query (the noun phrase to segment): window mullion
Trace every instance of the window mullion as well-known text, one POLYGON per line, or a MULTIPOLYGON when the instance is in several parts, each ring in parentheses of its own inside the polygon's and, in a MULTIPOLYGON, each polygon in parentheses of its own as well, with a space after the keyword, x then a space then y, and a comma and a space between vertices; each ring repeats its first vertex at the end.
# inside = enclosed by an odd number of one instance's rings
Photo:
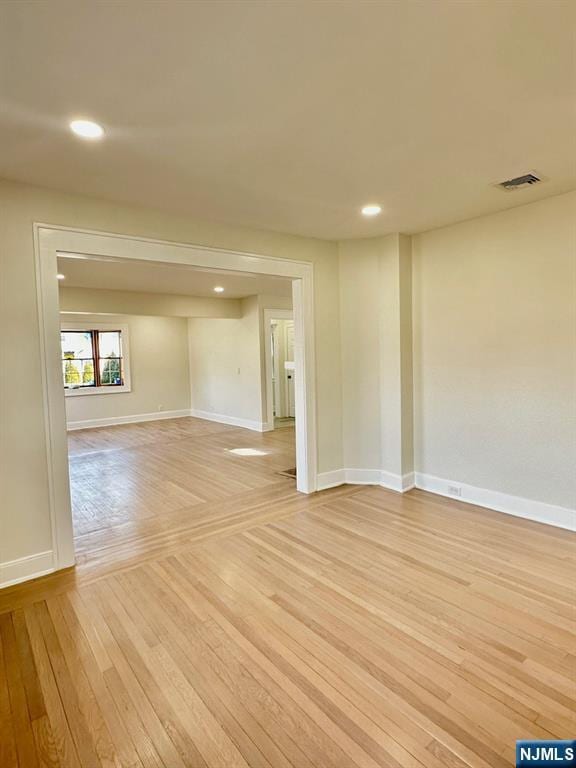
POLYGON ((95 386, 97 387, 101 386, 100 369, 100 361, 99 346, 98 331, 92 330, 91 332, 92 336, 92 340, 94 359, 94 368, 95 386))

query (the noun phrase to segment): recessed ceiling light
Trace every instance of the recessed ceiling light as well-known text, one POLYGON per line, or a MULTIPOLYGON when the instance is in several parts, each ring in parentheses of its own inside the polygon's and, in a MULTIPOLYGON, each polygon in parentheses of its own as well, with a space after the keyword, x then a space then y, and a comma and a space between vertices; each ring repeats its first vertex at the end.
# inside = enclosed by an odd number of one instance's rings
POLYGON ((221 286, 217 286, 212 290, 217 293, 223 293, 225 289, 221 286))
POLYGON ((70 123, 70 129, 78 136, 85 139, 100 139, 104 134, 104 130, 99 124, 88 120, 75 120, 70 123))
POLYGON ((58 280, 63 280, 65 279, 65 275, 60 273, 56 275, 58 280))
POLYGON ((375 216, 381 213, 381 207, 377 204, 369 204, 364 206, 361 210, 362 214, 367 217, 375 216))

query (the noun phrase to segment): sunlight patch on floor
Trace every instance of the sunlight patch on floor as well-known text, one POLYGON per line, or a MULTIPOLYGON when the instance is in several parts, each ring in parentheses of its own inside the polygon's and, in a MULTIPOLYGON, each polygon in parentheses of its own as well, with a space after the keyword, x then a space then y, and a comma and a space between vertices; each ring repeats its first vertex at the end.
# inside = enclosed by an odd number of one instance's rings
POLYGON ((227 451, 236 455, 245 456, 261 456, 268 455, 268 452, 250 448, 234 448, 227 451))

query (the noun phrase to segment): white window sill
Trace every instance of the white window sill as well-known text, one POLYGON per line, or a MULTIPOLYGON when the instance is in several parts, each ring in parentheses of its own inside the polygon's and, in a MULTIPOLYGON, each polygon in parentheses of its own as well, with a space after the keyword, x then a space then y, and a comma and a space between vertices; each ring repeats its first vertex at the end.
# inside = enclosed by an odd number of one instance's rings
POLYGON ((109 386, 77 388, 73 389, 67 388, 64 389, 65 395, 67 397, 103 395, 108 395, 125 393, 129 393, 132 389, 127 384, 122 386, 109 386))

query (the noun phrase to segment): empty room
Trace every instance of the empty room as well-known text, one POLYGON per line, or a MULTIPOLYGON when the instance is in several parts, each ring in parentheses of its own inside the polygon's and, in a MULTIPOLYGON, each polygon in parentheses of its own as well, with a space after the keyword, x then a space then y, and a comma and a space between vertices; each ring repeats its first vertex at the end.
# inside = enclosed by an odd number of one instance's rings
POLYGON ((223 271, 213 272, 167 264, 70 254, 58 256, 61 363, 65 404, 75 562, 82 562, 84 571, 128 565, 136 551, 138 559, 169 537, 200 536, 219 519, 214 505, 226 500, 240 502, 240 495, 269 486, 266 491, 292 490, 295 484, 281 480, 295 465, 293 357, 292 317, 292 280, 223 271), (272 413, 268 422, 266 375, 270 375, 272 413), (275 319, 267 330, 264 324, 268 315, 275 319))
POLYGON ((0 0, 0 768, 515 768, 576 765, 576 5, 572 0, 115 0, 0 0))

